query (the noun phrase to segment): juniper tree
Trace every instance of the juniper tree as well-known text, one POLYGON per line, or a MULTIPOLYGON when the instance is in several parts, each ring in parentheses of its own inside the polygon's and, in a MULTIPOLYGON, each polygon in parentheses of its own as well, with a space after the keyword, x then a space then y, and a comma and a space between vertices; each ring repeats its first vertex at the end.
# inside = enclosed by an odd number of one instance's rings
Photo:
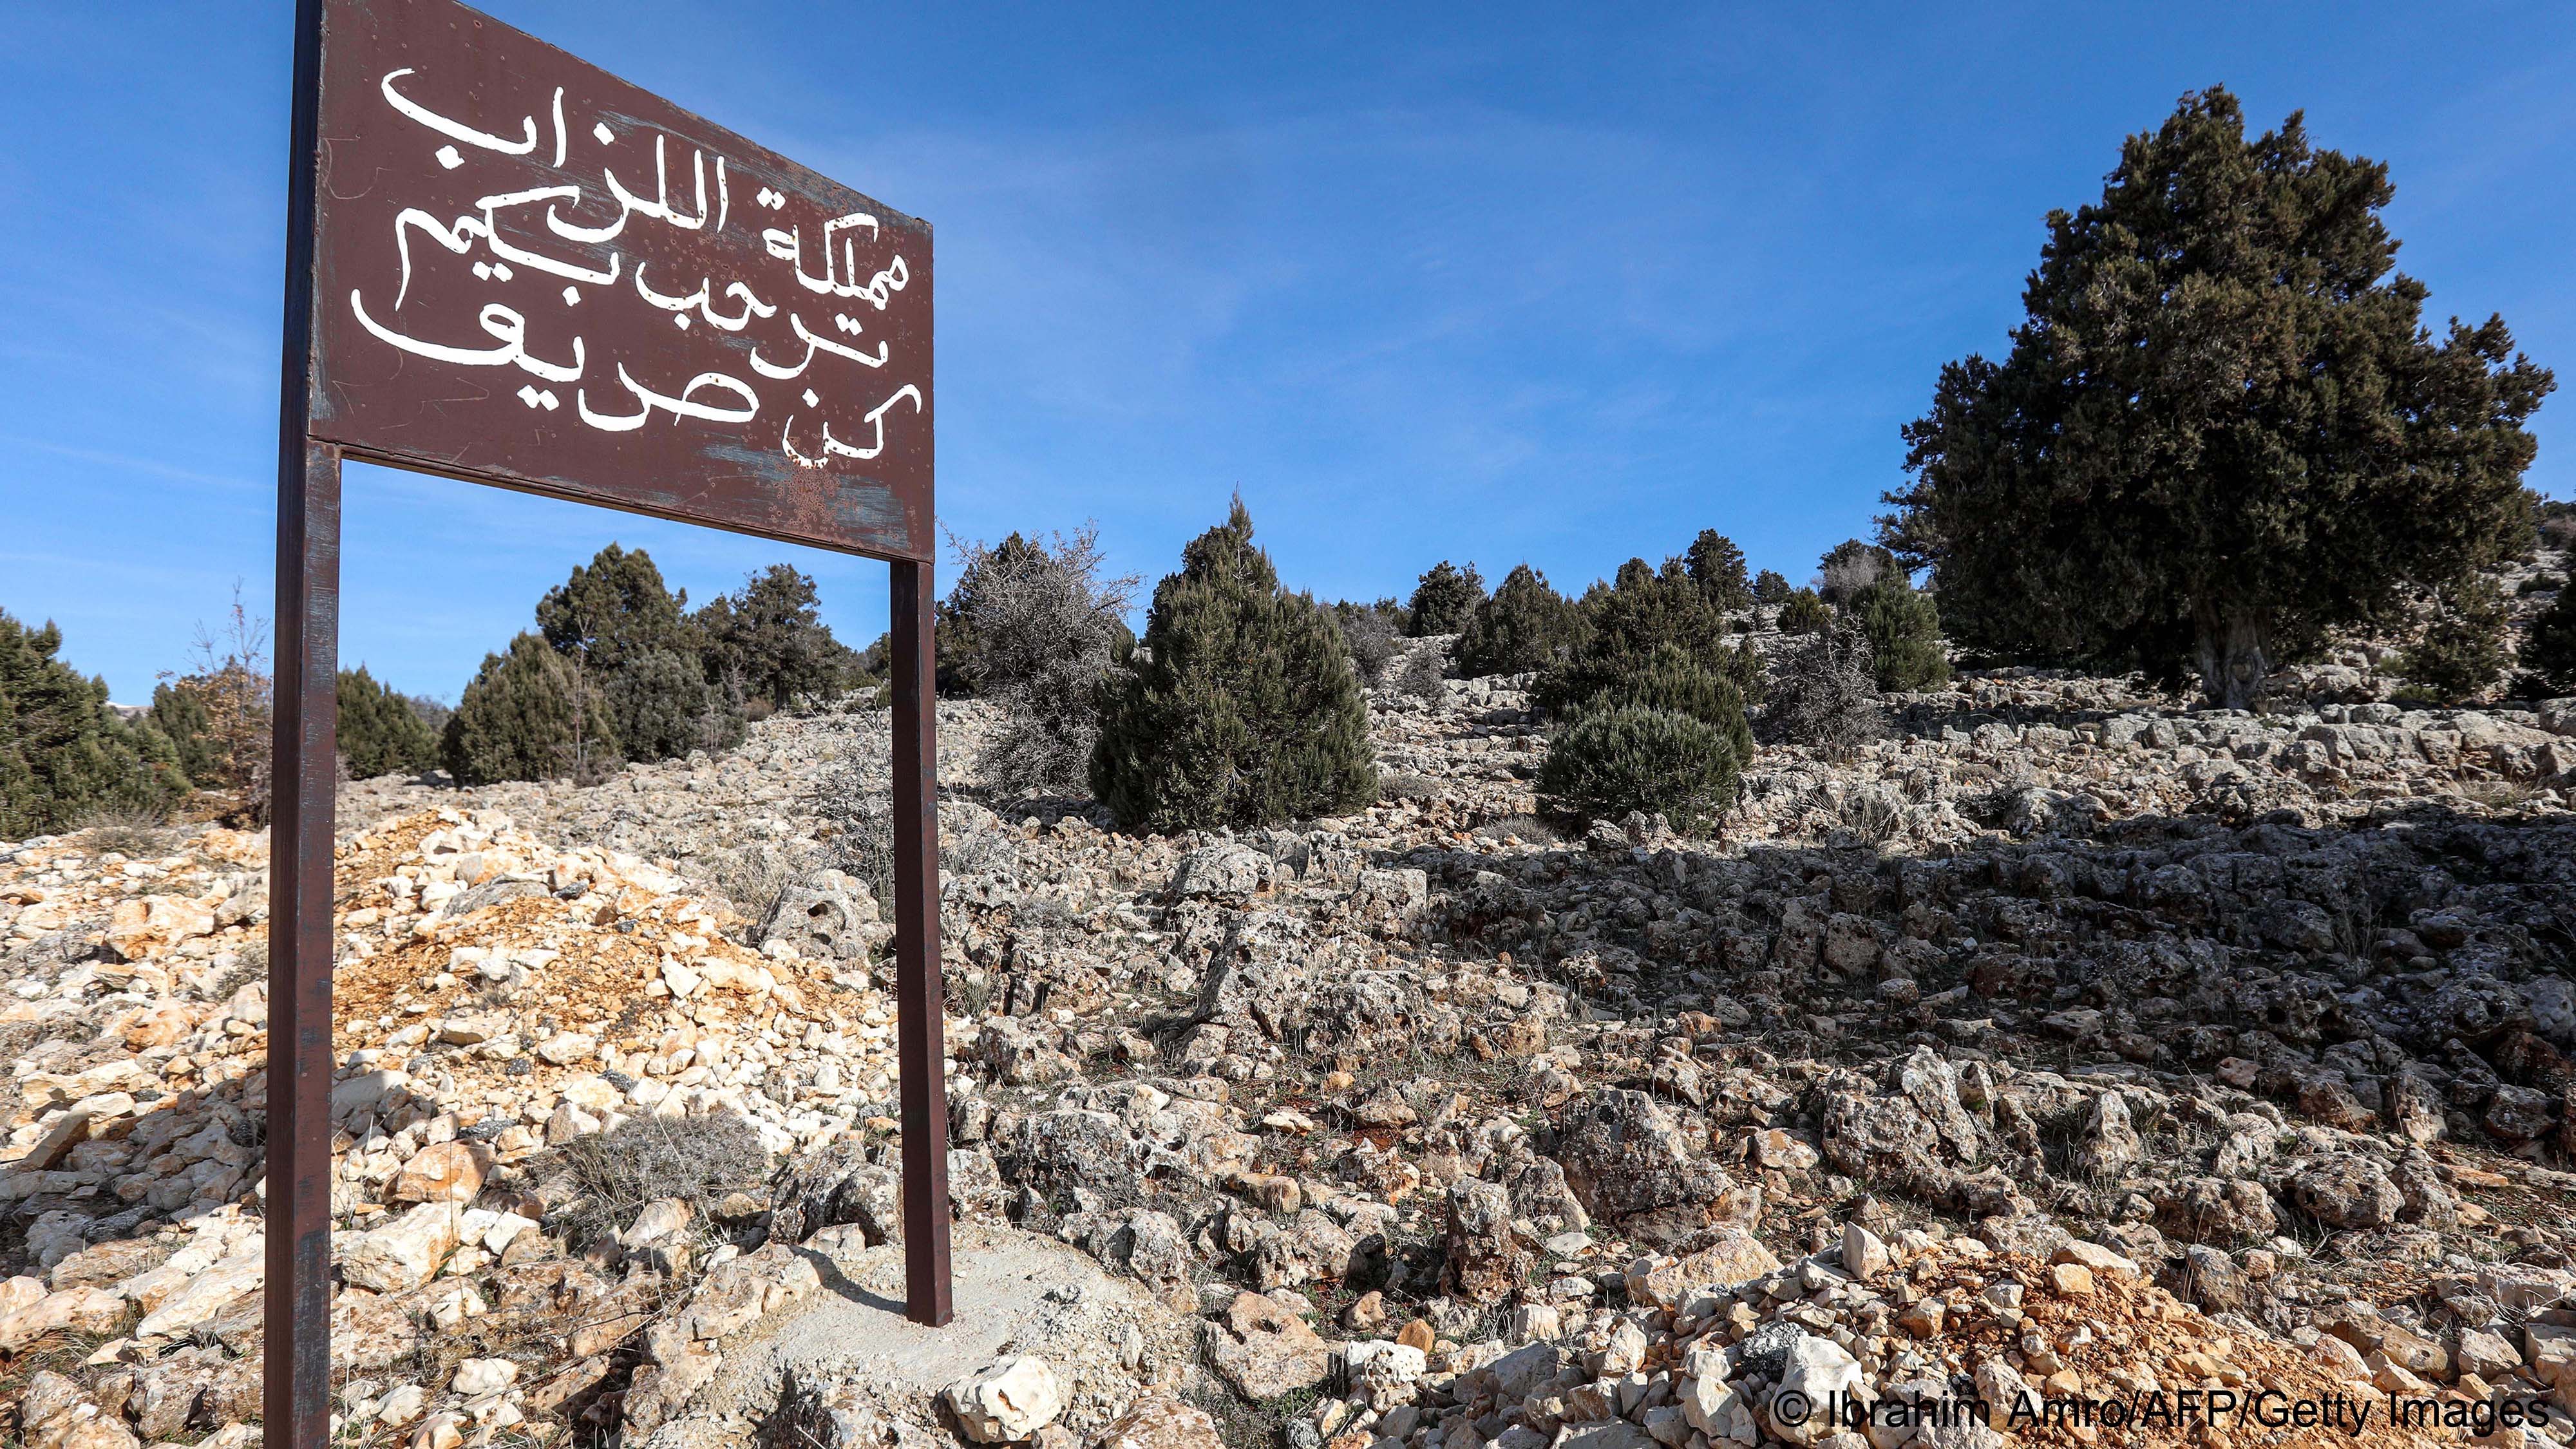
POLYGON ((1475 608, 1485 597, 1484 584, 1473 562, 1461 569, 1444 560, 1422 574, 1408 604, 1408 632, 1415 637, 1460 633, 1466 626, 1475 608))
POLYGON ((1722 676, 1733 653, 1723 617, 1678 561, 1659 572, 1638 558, 1623 564, 1609 584, 1594 584, 1579 605, 1583 634, 1570 655, 1544 672, 1535 691, 1540 703, 1549 710, 1566 711, 1643 672, 1666 645, 1678 649, 1690 662, 1722 676))
POLYGON ((1460 639, 1457 661, 1462 677, 1528 673, 1557 662, 1579 640, 1581 624, 1574 604, 1550 586, 1543 575, 1525 563, 1516 566, 1491 596, 1477 603, 1460 639))
POLYGON ((2245 707, 2276 660, 2313 646, 2333 627, 2392 621, 2412 595, 2453 585, 2528 544, 2532 523, 2519 482, 2537 447, 2524 425, 2553 386, 2552 374, 2516 353, 2503 319, 2424 327, 2425 284, 2393 269, 2398 244, 2380 218, 2393 193, 2385 164, 2312 146, 2300 115, 2249 141, 2237 98, 2218 87, 2188 95, 2156 132, 2130 136, 2098 202, 2048 217, 2048 240, 2022 294, 2027 316, 2001 362, 1976 355, 1943 367, 1929 412, 1905 428, 1911 484, 1892 494, 1882 536, 1910 563, 1933 565, 1946 623, 1964 643, 2043 662, 2122 657, 2161 670, 2193 665, 2212 704, 2245 707))
POLYGON ((1937 687, 1948 682, 1950 672, 1937 609, 1931 596, 1913 588, 1901 569, 1889 568, 1850 598, 1847 614, 1869 644, 1876 686, 1882 691, 1914 691, 1937 687))
POLYGON ((747 700, 757 700, 771 710, 787 709, 801 701, 818 701, 848 687, 861 672, 855 654, 836 639, 821 619, 815 580, 783 562, 749 575, 741 589, 713 600, 699 610, 693 621, 702 647, 703 671, 711 684, 722 686, 736 682, 747 700))
POLYGON ((336 683, 337 710, 336 747, 351 779, 365 779, 390 773, 426 771, 438 765, 439 739, 405 697, 377 681, 363 664, 357 670, 339 670, 336 683))
POLYGON ((1331 612, 1305 595, 1283 591, 1269 557, 1252 545, 1253 524, 1238 497, 1226 521, 1186 546, 1181 569, 1156 585, 1142 644, 1108 686, 1089 772, 1094 795, 1109 807, 1123 828, 1158 832, 1221 826, 1249 826, 1350 809, 1374 799, 1378 783, 1359 685, 1331 612))
POLYGON ((640 549, 630 551, 613 542, 601 550, 589 565, 577 565, 566 582, 547 591, 536 607, 536 623, 546 642, 595 673, 611 672, 642 655, 657 651, 696 652, 686 613, 686 591, 671 592, 649 554, 640 549))
POLYGON ((2500 678, 2508 666, 2506 605, 2500 589, 2490 577, 2474 576, 2439 593, 2416 639, 2396 658, 2396 672, 2410 684, 2407 693, 2419 701, 2449 706, 2460 704, 2483 692, 2500 678))
POLYGON ((1751 591, 1756 602, 1777 607, 1791 596, 1791 588, 1784 576, 1774 570, 1764 569, 1757 574, 1753 582, 1751 591))
POLYGON ((1801 588, 1791 592, 1781 605, 1775 623, 1780 632, 1791 634, 1815 633, 1831 626, 1835 617, 1832 609, 1823 600, 1816 589, 1801 588))
POLYGON ((551 647, 540 635, 524 632, 515 637, 505 653, 488 654, 447 723, 441 742, 442 762, 459 785, 565 777, 590 778, 614 766, 619 756, 615 733, 599 689, 576 660, 551 647))
POLYGON ((1736 610, 1750 607, 1754 600, 1743 553, 1731 540, 1712 529, 1705 529, 1697 536, 1685 555, 1687 574, 1714 606, 1722 610, 1736 610))
POLYGON ((2519 662, 2526 674, 2521 686, 2523 692, 2543 699, 2576 696, 2576 577, 2562 578, 2552 603, 2534 620, 2519 649, 2519 662))
POLYGON ((94 811, 118 808, 157 812, 174 803, 189 788, 171 744, 157 729, 132 727, 110 707, 104 679, 83 676, 58 657, 63 636, 52 623, 32 629, 0 610, 0 839, 16 840, 69 828, 94 811))

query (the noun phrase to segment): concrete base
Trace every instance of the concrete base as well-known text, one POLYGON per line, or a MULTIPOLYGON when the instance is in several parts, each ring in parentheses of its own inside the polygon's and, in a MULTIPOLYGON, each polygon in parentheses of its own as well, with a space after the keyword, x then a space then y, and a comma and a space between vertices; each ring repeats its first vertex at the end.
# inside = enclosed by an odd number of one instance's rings
POLYGON ((926 1426, 944 1423, 935 1401, 943 1389, 1002 1357, 1033 1353, 1051 1363, 1068 1401, 1059 1422, 1077 1433, 1093 1432, 1118 1418, 1149 1387, 1176 1387, 1194 1372, 1196 1325, 1160 1303, 1132 1278, 1112 1276, 1086 1254, 1060 1242, 1005 1227, 959 1223, 954 1233, 954 1319, 946 1329, 928 1329, 904 1318, 905 1272, 900 1244, 815 1256, 823 1275, 822 1293, 725 1343, 723 1364, 689 1409, 690 1420, 721 1418, 737 1426, 760 1419, 776 1406, 787 1373, 804 1385, 831 1383, 853 1388, 886 1418, 926 1426))

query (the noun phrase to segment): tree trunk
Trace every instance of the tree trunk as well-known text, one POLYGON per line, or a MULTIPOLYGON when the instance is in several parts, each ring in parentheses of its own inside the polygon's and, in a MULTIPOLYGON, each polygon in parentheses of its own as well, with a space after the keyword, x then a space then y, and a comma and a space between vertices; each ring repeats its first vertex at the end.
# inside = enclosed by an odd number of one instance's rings
POLYGON ((2270 669, 2264 648, 2268 640, 2268 622, 2259 610, 2245 607, 2202 604, 2195 608, 2198 661, 2205 701, 2214 708, 2252 709, 2270 669))

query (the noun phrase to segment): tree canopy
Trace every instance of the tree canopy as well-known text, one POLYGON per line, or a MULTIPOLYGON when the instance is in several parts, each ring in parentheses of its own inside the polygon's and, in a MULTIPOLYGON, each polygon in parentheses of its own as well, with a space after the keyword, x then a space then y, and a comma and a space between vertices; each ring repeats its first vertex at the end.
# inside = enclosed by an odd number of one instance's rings
POLYGON ((2340 626, 2388 621, 2415 600, 2519 550, 2531 533, 2519 480, 2536 447, 2524 425, 2554 384, 2551 374, 2517 353, 2502 319, 2424 327, 2425 284, 2393 269, 2398 244, 2379 215, 2393 195, 2385 164, 2312 146, 2300 115, 2249 141, 2236 97, 2219 87, 2188 95, 2156 132, 2130 136, 2098 202, 2048 217, 2048 239, 2023 294, 2027 315, 2003 361, 1976 356, 1943 367, 1929 413, 1905 428, 1911 484, 1892 494, 1882 537, 1911 565, 1932 565, 1944 624, 1967 645, 2040 662, 2127 661, 2173 674, 2195 667, 2213 703, 2246 706, 2270 669, 2340 626))

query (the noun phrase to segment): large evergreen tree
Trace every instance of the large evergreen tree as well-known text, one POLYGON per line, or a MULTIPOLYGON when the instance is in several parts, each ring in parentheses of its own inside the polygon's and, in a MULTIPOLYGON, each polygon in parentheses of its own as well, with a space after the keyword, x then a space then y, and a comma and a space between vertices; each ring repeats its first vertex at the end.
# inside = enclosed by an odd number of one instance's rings
POLYGON ((612 541, 588 565, 575 567, 566 583, 549 590, 536 607, 536 621, 546 643, 597 673, 611 672, 644 655, 659 651, 696 653, 686 613, 686 593, 669 591, 657 566, 643 549, 628 551, 612 541))
POLYGON ((1373 800, 1378 784, 1360 687, 1332 613, 1306 596, 1283 591, 1268 556, 1252 545, 1252 522, 1238 497, 1227 521, 1186 546, 1181 571, 1163 579, 1155 590, 1144 638, 1124 671, 1109 681, 1090 767, 1092 790, 1126 828, 1160 832, 1221 826, 1248 826, 1346 810, 1373 800))
POLYGON ((2384 164, 2312 146, 2299 116, 2249 142, 2237 99, 2218 88, 2188 96, 2157 132, 2130 137, 2098 203, 2048 217, 2049 239, 2023 293, 2028 316, 2002 362, 1975 356, 1943 368, 1930 412, 1905 428, 1912 476, 1883 535, 1909 562, 1934 566, 1945 624, 1973 646, 2032 659, 2126 658, 2165 670, 2195 665, 2211 702, 2244 707, 2274 663, 2341 625, 2392 620, 2411 598, 2452 584, 2527 542, 2531 527, 2518 482, 2536 447, 2525 425, 2554 380, 2516 352, 2501 318, 2432 335, 2421 323, 2425 285, 2393 269, 2397 245, 2379 216, 2393 195, 2384 164))
MULTIPOLYGON (((640 762, 670 758, 697 748, 721 748, 740 738, 745 688, 724 667, 735 656, 730 649, 714 652, 715 678, 708 678, 709 643, 699 617, 688 613, 686 591, 671 592, 649 554, 612 543, 539 601, 535 617, 545 641, 574 666, 576 683, 595 694, 609 714, 617 754, 640 762)), ((773 587, 764 612, 794 614, 786 590, 773 587)), ((734 631, 736 648, 759 620, 741 621, 730 608, 723 622, 734 631)))

